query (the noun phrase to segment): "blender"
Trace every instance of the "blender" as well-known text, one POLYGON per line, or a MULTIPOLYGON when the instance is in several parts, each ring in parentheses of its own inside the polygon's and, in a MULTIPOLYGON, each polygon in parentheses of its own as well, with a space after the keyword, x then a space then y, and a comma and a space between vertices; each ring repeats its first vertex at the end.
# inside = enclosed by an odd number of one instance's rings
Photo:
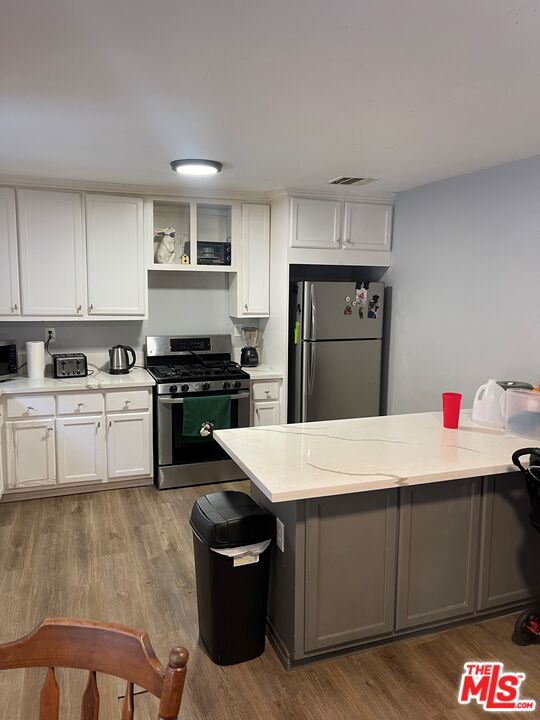
POLYGON ((241 351, 241 365, 248 367, 257 367, 259 360, 258 353, 256 348, 260 339, 259 329, 255 327, 243 327, 242 329, 244 337, 244 346, 241 351))

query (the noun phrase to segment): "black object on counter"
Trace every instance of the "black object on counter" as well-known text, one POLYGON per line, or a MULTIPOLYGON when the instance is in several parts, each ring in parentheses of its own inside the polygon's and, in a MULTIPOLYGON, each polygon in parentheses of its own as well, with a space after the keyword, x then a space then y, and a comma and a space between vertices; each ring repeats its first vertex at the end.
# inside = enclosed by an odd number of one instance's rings
POLYGON ((531 390, 533 389, 533 385, 527 382, 520 381, 506 380, 501 380, 496 383, 505 390, 512 389, 524 389, 531 390))
POLYGON ((217 664, 228 665, 243 662, 259 656, 264 651, 271 547, 270 543, 258 556, 235 557, 219 552, 264 542, 272 539, 274 522, 272 516, 262 509, 246 494, 234 491, 227 491, 204 495, 197 500, 193 507, 190 521, 193 531, 199 626, 200 637, 211 659, 217 664))

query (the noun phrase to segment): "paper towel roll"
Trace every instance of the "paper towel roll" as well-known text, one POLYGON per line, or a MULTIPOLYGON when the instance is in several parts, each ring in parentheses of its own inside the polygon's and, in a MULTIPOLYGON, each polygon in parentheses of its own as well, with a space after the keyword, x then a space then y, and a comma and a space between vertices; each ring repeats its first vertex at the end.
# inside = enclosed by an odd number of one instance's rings
POLYGON ((45 362, 45 351, 44 342, 38 341, 26 342, 27 366, 28 378, 35 379, 44 378, 45 362))

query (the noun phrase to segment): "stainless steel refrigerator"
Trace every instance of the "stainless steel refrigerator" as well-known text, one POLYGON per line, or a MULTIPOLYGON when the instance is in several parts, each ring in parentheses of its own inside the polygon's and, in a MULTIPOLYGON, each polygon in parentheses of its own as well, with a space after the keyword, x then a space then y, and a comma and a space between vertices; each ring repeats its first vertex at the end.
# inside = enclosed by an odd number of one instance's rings
POLYGON ((381 366, 384 302, 384 283, 340 281, 336 282, 294 282, 291 287, 289 378, 289 422, 303 422, 374 416, 380 414, 381 366))

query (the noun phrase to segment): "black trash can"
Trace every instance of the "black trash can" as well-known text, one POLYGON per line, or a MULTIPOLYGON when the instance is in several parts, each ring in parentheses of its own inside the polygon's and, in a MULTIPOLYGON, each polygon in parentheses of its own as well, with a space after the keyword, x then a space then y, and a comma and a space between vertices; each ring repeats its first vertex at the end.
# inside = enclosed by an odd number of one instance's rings
POLYGON ((199 625, 199 634, 210 657, 216 664, 227 665, 243 662, 257 657, 264 652, 271 545, 273 534, 273 518, 244 493, 231 491, 202 495, 193 506, 191 517, 193 533, 199 625))

